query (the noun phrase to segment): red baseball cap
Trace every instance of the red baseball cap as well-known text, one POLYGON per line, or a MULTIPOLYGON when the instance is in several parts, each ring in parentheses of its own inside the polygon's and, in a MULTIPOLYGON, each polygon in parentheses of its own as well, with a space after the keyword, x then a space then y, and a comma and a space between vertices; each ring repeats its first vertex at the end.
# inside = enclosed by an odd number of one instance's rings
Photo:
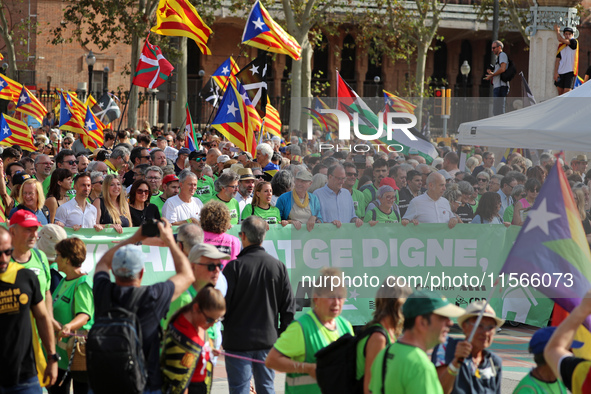
POLYGON ((381 187, 382 186, 386 185, 390 186, 395 190, 399 190, 399 188, 396 184, 396 182, 393 178, 387 177, 386 177, 382 179, 379 186, 381 187))
POLYGON ((162 183, 165 185, 170 182, 175 181, 179 181, 179 179, 176 175, 172 174, 171 174, 164 176, 162 183))
POLYGON ((20 209, 13 214, 10 220, 10 226, 15 224, 19 225, 23 227, 40 227, 41 225, 37 218, 35 214, 25 209, 20 209))

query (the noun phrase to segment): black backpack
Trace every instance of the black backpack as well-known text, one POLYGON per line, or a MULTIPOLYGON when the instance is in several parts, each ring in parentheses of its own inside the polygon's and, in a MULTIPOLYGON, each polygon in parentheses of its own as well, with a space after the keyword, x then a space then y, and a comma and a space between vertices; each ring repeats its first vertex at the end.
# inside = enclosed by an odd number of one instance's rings
POLYGON ((380 325, 375 325, 367 328, 360 335, 355 337, 348 333, 342 336, 338 340, 315 353, 317 365, 316 373, 317 377, 317 382, 323 394, 363 394, 363 378, 359 380, 356 379, 357 369, 357 346, 360 341, 376 332, 380 332, 388 338, 387 332, 380 325))
POLYGON ((89 332, 86 346, 87 354, 87 365, 89 384, 95 394, 131 393, 136 394, 143 393, 147 380, 147 371, 142 344, 141 324, 137 316, 141 298, 147 291, 147 286, 133 289, 127 308, 112 306, 112 295, 110 291, 101 302, 108 307, 100 310, 107 310, 102 315, 98 316, 89 332))
POLYGON ((513 79, 517 72, 516 68, 513 62, 508 58, 508 62, 506 70, 502 73, 501 72, 500 77, 501 81, 505 82, 509 82, 513 79))

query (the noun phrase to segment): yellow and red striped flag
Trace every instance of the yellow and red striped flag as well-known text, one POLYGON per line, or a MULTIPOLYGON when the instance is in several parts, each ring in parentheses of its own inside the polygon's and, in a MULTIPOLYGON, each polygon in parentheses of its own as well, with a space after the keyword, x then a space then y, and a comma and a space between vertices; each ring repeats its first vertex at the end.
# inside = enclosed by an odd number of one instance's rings
POLYGON ((157 21, 156 26, 152 27, 151 31, 161 35, 170 36, 183 36, 193 39, 203 54, 210 55, 211 51, 206 45, 212 31, 203 21, 192 4, 185 0, 160 0, 157 12, 157 21))
POLYGON ((387 91, 383 90, 384 95, 386 102, 386 104, 390 106, 393 110, 397 112, 414 114, 415 107, 417 106, 387 91))
POLYGON ((265 121, 264 126, 264 130, 268 133, 281 137, 281 132, 282 124, 279 113, 270 103, 269 97, 267 99, 266 114, 264 118, 265 121))
POLYGON ((236 76, 240 70, 237 64, 234 59, 230 56, 225 62, 220 65, 212 75, 212 78, 222 90, 222 94, 226 87, 228 78, 236 76))
POLYGON ((0 145, 7 146, 11 146, 18 145, 24 150, 33 152, 37 150, 34 144, 34 138, 28 126, 24 122, 4 114, 0 114, 0 145))
POLYGON ((4 99, 10 101, 15 101, 18 97, 21 91, 23 86, 19 83, 1 74, 0 75, 0 99, 4 99))
POLYGON ((42 123, 43 119, 47 113, 47 110, 43 104, 24 86, 23 86, 17 101, 16 109, 21 112, 25 114, 33 117, 42 123))
POLYGON ((257 0, 254 4, 246 23, 242 39, 242 43, 271 52, 289 55, 295 60, 301 59, 301 47, 296 39, 283 30, 283 28, 273 20, 268 12, 262 4, 257 0))
POLYGON ((65 130, 84 135, 86 133, 84 127, 84 118, 79 108, 75 108, 74 97, 68 92, 61 91, 60 96, 60 122, 59 126, 60 130, 65 130))

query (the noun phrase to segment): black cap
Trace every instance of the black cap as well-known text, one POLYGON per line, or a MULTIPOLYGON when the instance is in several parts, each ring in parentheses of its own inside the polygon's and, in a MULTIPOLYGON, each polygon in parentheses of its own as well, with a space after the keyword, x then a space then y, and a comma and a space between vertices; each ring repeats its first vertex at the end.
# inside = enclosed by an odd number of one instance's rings
POLYGON ((197 151, 194 151, 189 154, 189 160, 192 160, 198 157, 205 157, 206 155, 205 151, 201 150, 197 151))
POLYGON ((563 30, 563 32, 569 32, 574 34, 574 32, 572 28, 570 27, 565 27, 563 30))

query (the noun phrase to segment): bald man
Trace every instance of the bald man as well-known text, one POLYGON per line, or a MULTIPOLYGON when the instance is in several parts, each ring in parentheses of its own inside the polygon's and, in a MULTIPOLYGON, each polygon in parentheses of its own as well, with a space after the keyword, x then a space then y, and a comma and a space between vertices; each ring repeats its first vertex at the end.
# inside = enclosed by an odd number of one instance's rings
POLYGON ((448 200, 442 197, 446 189, 446 182, 444 176, 437 172, 433 172, 427 178, 427 183, 428 187, 427 192, 412 199, 404 216, 401 223, 404 227, 410 222, 416 225, 419 223, 448 223, 448 226, 451 230, 459 221, 452 212, 448 200))

